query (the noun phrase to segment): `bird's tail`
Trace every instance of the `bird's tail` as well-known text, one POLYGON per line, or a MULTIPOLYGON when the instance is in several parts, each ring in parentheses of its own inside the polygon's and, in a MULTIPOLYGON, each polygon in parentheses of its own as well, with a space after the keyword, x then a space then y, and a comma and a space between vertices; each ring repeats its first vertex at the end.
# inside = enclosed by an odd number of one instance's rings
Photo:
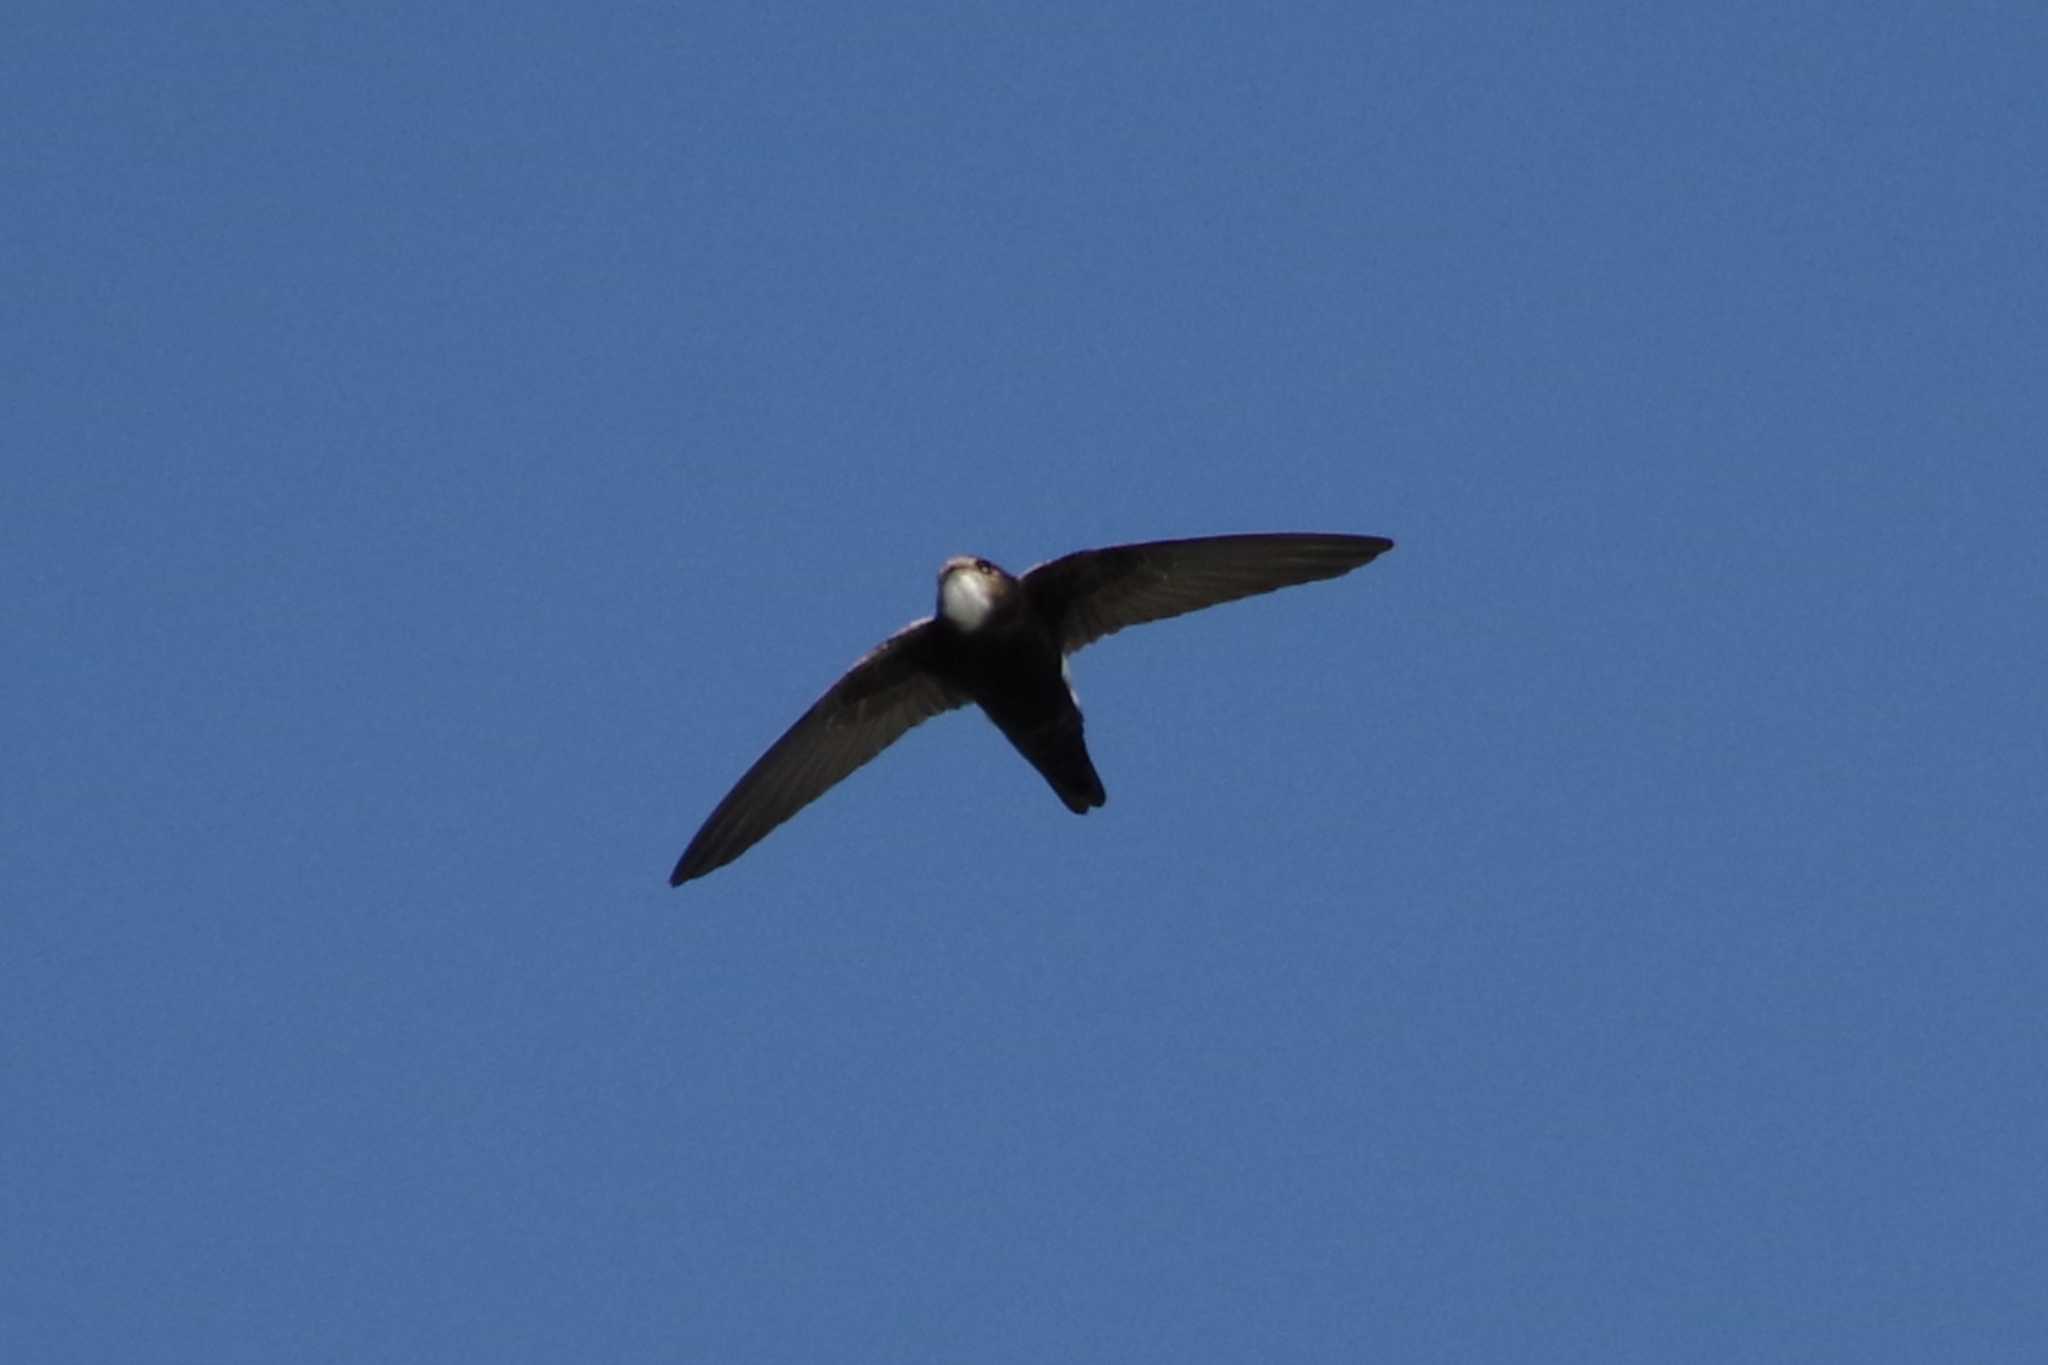
POLYGON ((1043 776, 1068 809, 1079 815, 1106 803, 1106 792, 1085 746, 1082 717, 1077 709, 1070 709, 1032 727, 1002 727, 1009 741, 1043 776))

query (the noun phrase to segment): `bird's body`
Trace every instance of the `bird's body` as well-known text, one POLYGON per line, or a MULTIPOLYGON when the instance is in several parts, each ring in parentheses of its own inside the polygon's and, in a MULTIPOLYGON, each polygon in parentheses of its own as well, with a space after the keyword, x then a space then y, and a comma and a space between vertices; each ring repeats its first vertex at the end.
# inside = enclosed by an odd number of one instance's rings
POLYGON ((1106 803, 1106 794, 1085 747, 1082 716, 1069 682, 1056 624, 1035 606, 1023 584, 987 561, 962 557, 950 560, 941 572, 938 628, 932 632, 930 665, 955 693, 975 702, 1020 753, 1040 772, 1071 811, 1082 813, 1106 803))
POLYGON ((1298 583, 1339 576, 1393 547, 1380 537, 1282 533, 1155 542, 1076 552, 1014 577, 983 558, 949 559, 939 574, 936 612, 890 637, 847 672, 754 765, 713 812, 676 865, 672 886, 722 867, 917 723, 942 711, 975 703, 1076 814, 1105 804, 1106 793, 1085 746, 1083 718, 1068 681, 1065 657, 1114 630, 1298 583))

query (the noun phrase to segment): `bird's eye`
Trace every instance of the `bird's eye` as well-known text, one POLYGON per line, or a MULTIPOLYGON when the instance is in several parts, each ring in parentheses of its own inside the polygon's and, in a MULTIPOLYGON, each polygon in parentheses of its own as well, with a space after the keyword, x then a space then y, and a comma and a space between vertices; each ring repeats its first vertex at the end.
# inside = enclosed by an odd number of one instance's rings
POLYGON ((985 559, 977 559, 974 566, 980 571, 985 573, 992 571, 993 565, 985 559))

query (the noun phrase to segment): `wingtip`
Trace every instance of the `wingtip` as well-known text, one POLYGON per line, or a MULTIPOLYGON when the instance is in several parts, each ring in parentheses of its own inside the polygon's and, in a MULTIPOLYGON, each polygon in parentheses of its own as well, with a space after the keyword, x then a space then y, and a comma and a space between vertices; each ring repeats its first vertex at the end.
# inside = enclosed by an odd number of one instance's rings
POLYGON ((1395 548, 1395 542, 1389 538, 1378 536, 1350 535, 1342 538, 1344 547, 1340 554, 1342 558, 1349 561, 1348 568, 1363 567, 1395 548))

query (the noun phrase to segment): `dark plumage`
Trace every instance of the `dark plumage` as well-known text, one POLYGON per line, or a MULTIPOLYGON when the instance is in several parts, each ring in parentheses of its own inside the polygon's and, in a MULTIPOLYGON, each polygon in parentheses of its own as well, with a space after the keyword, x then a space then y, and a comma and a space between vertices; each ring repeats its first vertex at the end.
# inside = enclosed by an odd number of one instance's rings
POLYGON ((1105 804, 1106 794, 1085 747, 1082 716, 1066 680, 1065 657, 1116 630, 1300 583, 1340 576, 1393 548, 1381 537, 1280 532, 1151 542, 1076 552, 1013 577, 983 558, 949 559, 940 572, 937 611, 895 633, 861 659, 767 750, 712 812, 674 868, 671 886, 703 875, 728 863, 914 726, 941 712, 975 702, 1076 814, 1105 804))

